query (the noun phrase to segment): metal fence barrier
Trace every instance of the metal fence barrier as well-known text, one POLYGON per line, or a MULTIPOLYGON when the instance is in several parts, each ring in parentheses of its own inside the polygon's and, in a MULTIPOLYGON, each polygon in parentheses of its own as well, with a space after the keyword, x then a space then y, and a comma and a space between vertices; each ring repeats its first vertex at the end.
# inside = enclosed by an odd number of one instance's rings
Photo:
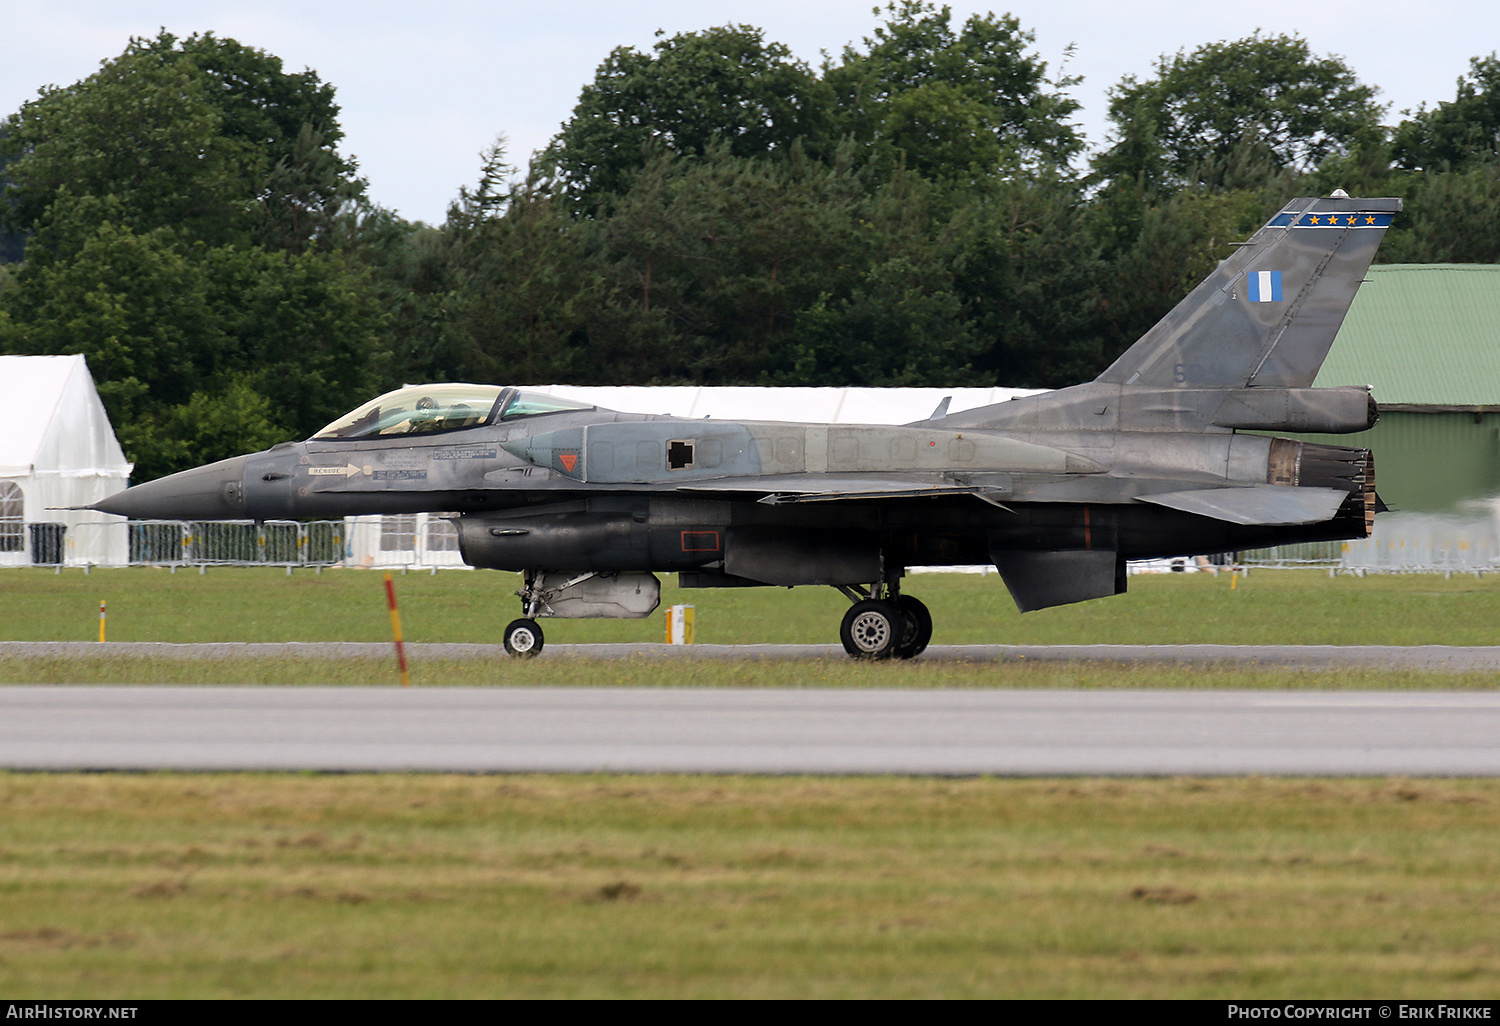
POLYGON ((133 521, 128 524, 130 565, 260 565, 333 565, 345 562, 345 522, 341 520, 308 522, 268 521, 258 524, 247 521, 182 522, 178 521, 133 521))

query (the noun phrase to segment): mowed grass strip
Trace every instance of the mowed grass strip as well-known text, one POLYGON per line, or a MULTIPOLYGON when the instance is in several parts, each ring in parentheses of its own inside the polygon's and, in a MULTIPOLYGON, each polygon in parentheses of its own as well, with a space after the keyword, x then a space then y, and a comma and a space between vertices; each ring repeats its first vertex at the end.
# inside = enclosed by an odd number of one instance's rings
MULTIPOLYGON (((915 574, 903 586, 930 606, 935 620, 934 644, 1088 644, 1295 644, 1500 645, 1500 575, 1383 575, 1330 577, 1322 570, 1257 570, 1245 578, 1200 573, 1133 575, 1126 595, 1019 615, 998 575, 915 574)), ((0 641, 96 640, 99 601, 108 601, 108 638, 118 641, 384 641, 391 636, 381 572, 352 569, 287 573, 281 568, 210 568, 207 573, 137 567, 94 570, 7 569, 0 572, 0 641)), ((699 643, 837 643, 839 621, 849 604, 831 588, 678 590, 673 575, 663 575, 662 610, 643 620, 545 621, 548 642, 662 641, 664 608, 678 602, 695 605, 699 643)), ((504 625, 519 614, 516 574, 456 570, 395 577, 405 635, 410 642, 498 642, 504 625)))
POLYGON ((1493 998, 1499 984, 1500 781, 1252 779, 1051 780, 613 776, 1 774, 5 830, 0 842, 0 991, 87 997, 1272 997, 1493 998))
MULTIPOLYGON (((870 663, 839 657, 799 660, 688 660, 653 658, 604 659, 546 653, 539 659, 409 660, 413 687, 496 686, 815 688, 1135 689, 1494 690, 1497 675, 1485 672, 1427 672, 1360 667, 1310 670, 1229 665, 1124 664, 1017 660, 998 662, 925 661, 870 663)), ((260 658, 198 659, 122 656, 96 658, 0 657, 0 684, 338 685, 398 685, 399 673, 394 654, 389 659, 260 658)))

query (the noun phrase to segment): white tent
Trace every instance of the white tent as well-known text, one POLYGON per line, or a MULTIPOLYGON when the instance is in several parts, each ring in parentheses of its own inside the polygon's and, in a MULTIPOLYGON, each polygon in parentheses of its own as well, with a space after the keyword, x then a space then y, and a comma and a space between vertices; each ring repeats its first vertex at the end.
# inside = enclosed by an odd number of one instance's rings
POLYGON ((93 503, 125 489, 132 466, 124 457, 82 355, 61 356, 0 356, 0 565, 63 561, 72 564, 124 564, 128 558, 128 537, 124 519, 91 512, 64 509, 93 503))

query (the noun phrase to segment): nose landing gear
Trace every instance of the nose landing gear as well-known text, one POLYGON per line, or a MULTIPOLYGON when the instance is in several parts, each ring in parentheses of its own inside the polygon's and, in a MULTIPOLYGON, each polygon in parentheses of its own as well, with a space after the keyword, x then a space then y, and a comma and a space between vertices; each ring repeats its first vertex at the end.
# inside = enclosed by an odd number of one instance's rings
POLYGON ((503 631, 503 646, 509 657, 526 659, 533 658, 540 654, 544 646, 544 633, 534 617, 551 612, 546 600, 553 595, 539 586, 538 575, 536 571, 528 571, 523 576, 523 587, 515 593, 522 599, 522 617, 510 622, 503 631))
POLYGON ((840 637, 847 654, 858 659, 912 658, 925 650, 931 639, 933 624, 930 612, 920 600, 910 596, 900 595, 894 582, 867 588, 843 585, 839 588, 853 603, 841 623, 840 637))

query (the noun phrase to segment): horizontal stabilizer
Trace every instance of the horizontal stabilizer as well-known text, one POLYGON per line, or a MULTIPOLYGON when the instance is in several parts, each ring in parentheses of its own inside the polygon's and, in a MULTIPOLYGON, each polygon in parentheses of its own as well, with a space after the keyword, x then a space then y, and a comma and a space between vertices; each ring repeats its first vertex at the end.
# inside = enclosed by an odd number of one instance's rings
POLYGON ((1236 488, 1221 488, 1175 492, 1137 497, 1139 500, 1235 524, 1276 526, 1318 523, 1331 519, 1349 496, 1348 492, 1338 489, 1267 484, 1236 488))

